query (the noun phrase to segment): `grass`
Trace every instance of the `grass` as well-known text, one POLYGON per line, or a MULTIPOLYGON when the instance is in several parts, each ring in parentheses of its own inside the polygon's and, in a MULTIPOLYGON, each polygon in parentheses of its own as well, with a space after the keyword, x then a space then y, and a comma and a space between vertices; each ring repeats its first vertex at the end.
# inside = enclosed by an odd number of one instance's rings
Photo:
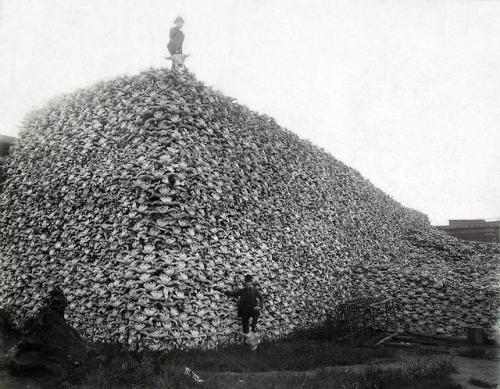
POLYGON ((469 347, 467 348, 462 350, 457 354, 461 356, 474 359, 480 359, 489 360, 494 359, 494 355, 488 350, 484 348, 480 347, 469 347))
POLYGON ((24 377, 26 378, 13 377, 9 375, 7 371, 0 366, 0 389, 18 389, 25 388, 48 389, 55 389, 54 381, 49 378, 36 378, 36 386, 33 385, 34 378, 24 377))
POLYGON ((361 371, 353 371, 340 368, 332 370, 323 369, 313 374, 302 373, 298 374, 212 374, 201 377, 206 380, 202 383, 196 383, 190 378, 184 375, 182 370, 165 367, 159 372, 150 371, 159 374, 145 375, 146 381, 137 382, 135 378, 131 382, 127 373, 117 381, 116 377, 108 376, 104 370, 89 378, 85 384, 77 387, 79 389, 116 389, 141 388, 189 389, 193 388, 206 389, 293 389, 297 388, 324 389, 427 389, 431 388, 450 389, 462 389, 462 386, 453 383, 449 375, 455 370, 448 360, 442 360, 437 362, 420 361, 401 368, 385 369, 378 367, 370 367, 361 371))
MULTIPOLYGON (((387 358, 395 355, 393 350, 382 348, 354 348, 349 346, 316 340, 298 339, 290 339, 277 342, 263 342, 255 352, 251 352, 246 345, 234 345, 212 350, 201 350, 175 351, 167 353, 139 352, 128 351, 117 345, 98 345, 96 355, 85 368, 84 380, 99 388, 125 387, 130 384, 139 387, 143 382, 148 382, 152 379, 159 380, 152 387, 168 387, 168 380, 176 379, 178 370, 182 373, 184 368, 188 367, 199 374, 228 372, 247 373, 292 370, 309 370, 323 367, 349 365, 365 363, 378 358, 387 358)), ((82 372, 75 371, 75 375, 82 372)), ((183 381, 184 376, 180 374, 183 381)), ((175 380, 176 385, 180 384, 175 380)))
MULTIPOLYGON (((311 330, 296 332, 281 341, 263 342, 255 352, 251 352, 246 345, 231 345, 212 350, 197 350, 164 352, 130 351, 117 344, 93 344, 94 351, 87 364, 76 366, 63 377, 51 377, 47 388, 82 389, 148 389, 153 388, 176 389, 204 388, 208 389, 267 388, 286 389, 300 388, 389 389, 393 388, 422 389, 434 388, 453 389, 461 388, 451 382, 449 376, 453 369, 449 362, 415 364, 392 370, 372 366, 366 369, 354 368, 346 369, 341 366, 363 364, 377 359, 394 357, 395 351, 387 348, 365 348, 336 343, 332 338, 332 330, 325 325, 311 330), (202 377, 206 382, 196 383, 183 373, 187 366, 202 377)), ((0 370, 0 384, 7 382, 10 378, 0 370)))
POLYGON ((308 370, 322 367, 361 364, 377 358, 388 358, 394 355, 394 351, 386 348, 368 348, 352 347, 334 343, 311 340, 288 340, 280 342, 263 342, 255 352, 251 353, 246 345, 233 345, 221 349, 202 351, 196 350, 180 353, 170 353, 165 356, 166 361, 174 365, 190 366, 198 370, 207 371, 260 372, 279 370, 308 370))
POLYGON ((125 350, 119 345, 104 344, 96 345, 98 357, 93 359, 91 368, 96 369, 110 368, 115 371, 120 366, 125 366, 125 370, 141 369, 147 365, 145 375, 152 374, 163 366, 178 366, 183 368, 187 366, 196 371, 223 372, 261 372, 291 370, 308 370, 331 366, 339 366, 361 364, 381 358, 389 358, 395 355, 395 350, 386 348, 365 348, 341 344, 331 341, 331 330, 325 325, 307 330, 296 331, 284 339, 277 341, 263 341, 255 352, 251 352, 246 344, 234 344, 210 350, 203 350, 197 349, 184 351, 158 352, 141 352, 125 350))
POLYGON ((441 359, 443 360, 431 362, 427 360, 421 360, 400 368, 392 369, 384 369, 380 367, 369 367, 362 375, 359 384, 360 389, 397 389, 401 388, 414 389, 427 389, 431 388, 450 389, 460 389, 462 386, 453 382, 450 375, 457 370, 448 359, 441 359))

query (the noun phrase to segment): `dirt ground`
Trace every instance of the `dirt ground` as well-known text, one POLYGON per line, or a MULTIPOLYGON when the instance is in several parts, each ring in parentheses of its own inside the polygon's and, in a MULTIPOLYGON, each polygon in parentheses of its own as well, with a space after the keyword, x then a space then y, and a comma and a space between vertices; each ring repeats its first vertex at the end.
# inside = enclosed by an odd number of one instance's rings
POLYGON ((454 364, 458 368, 458 373, 452 375, 452 378, 466 389, 478 388, 477 387, 468 383, 468 382, 471 377, 491 383, 500 383, 500 360, 483 360, 460 357, 455 357, 454 364))
MULTIPOLYGON (((464 387, 464 389, 473 389, 478 387, 467 383, 471 377, 491 383, 500 383, 499 370, 500 360, 489 360, 468 358, 460 356, 452 356, 445 354, 436 354, 431 356, 401 351, 396 355, 397 361, 381 361, 380 365, 386 368, 400 367, 409 362, 415 362, 423 358, 437 359, 444 358, 451 358, 453 364, 457 369, 457 373, 452 375, 453 380, 464 387)), ((366 365, 352 366, 352 368, 359 369, 366 368, 366 365)))

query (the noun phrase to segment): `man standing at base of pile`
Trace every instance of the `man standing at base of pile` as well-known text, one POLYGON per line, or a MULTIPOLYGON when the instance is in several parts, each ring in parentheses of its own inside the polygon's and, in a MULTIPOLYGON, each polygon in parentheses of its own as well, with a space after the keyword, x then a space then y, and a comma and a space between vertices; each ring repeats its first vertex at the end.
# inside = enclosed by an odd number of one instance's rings
POLYGON ((228 292, 230 291, 224 292, 229 296, 234 297, 239 296, 238 315, 242 320, 243 333, 245 336, 249 334, 250 318, 252 318, 251 328, 253 333, 257 332, 257 322, 263 307, 264 298, 258 288, 253 285, 253 275, 245 275, 245 287, 234 291, 228 292), (258 298, 259 303, 256 302, 258 298))

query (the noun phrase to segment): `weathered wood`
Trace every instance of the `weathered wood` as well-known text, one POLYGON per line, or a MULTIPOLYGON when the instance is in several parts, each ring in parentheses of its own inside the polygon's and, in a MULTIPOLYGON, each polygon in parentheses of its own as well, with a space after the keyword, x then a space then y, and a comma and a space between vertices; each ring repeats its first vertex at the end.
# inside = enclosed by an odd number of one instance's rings
POLYGON ((433 339, 445 341, 461 343, 467 343, 467 339, 465 337, 451 336, 439 335, 429 334, 425 334, 412 331, 407 331, 406 334, 409 335, 417 336, 417 337, 433 339))
POLYGON ((400 331, 397 331, 387 336, 375 344, 377 345, 377 346, 382 344, 392 339, 398 335, 399 333, 400 335, 400 331))

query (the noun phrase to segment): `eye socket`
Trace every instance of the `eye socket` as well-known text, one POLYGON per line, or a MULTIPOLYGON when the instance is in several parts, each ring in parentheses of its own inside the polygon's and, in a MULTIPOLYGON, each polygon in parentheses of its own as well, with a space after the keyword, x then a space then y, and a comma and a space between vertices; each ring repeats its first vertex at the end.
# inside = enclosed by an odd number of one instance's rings
POLYGON ((177 176, 174 174, 170 174, 168 177, 168 181, 171 186, 175 185, 175 184, 177 180, 177 176))

